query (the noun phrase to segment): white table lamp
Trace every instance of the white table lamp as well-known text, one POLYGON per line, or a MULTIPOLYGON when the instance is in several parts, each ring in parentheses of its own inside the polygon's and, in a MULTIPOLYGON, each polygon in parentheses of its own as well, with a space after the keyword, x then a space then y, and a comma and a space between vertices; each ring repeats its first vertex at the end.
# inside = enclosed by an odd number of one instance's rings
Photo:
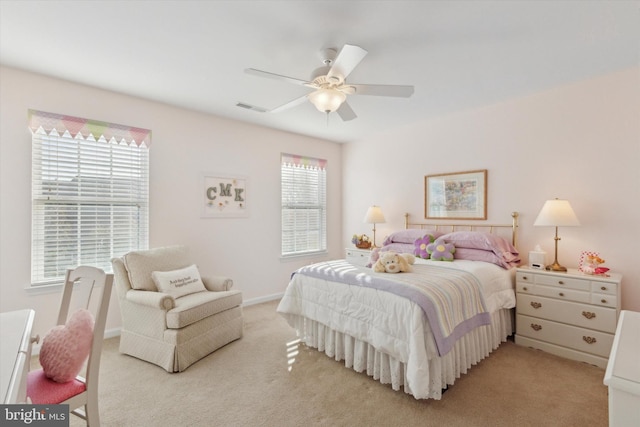
POLYGON ((534 226, 555 226, 555 256, 553 264, 546 266, 547 270, 562 272, 567 272, 566 267, 561 266, 558 262, 558 241, 561 239, 558 236, 558 226, 579 226, 580 224, 570 204, 567 200, 562 200, 556 199, 546 201, 534 222, 534 226))
POLYGON ((385 223, 386 221, 383 214, 381 208, 378 206, 374 205, 369 207, 366 213, 364 220, 365 223, 373 224, 373 244, 372 248, 376 248, 376 223, 385 223))

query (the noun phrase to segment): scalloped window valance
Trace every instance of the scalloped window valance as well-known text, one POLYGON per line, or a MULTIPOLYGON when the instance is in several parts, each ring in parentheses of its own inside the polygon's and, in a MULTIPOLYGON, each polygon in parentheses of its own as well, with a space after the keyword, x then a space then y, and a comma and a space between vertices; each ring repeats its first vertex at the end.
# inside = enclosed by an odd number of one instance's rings
POLYGON ((108 142, 114 141, 118 143, 125 143, 128 145, 144 146, 148 148, 151 143, 151 130, 93 120, 58 114, 34 110, 29 110, 29 129, 36 134, 41 127, 49 136, 55 129, 58 135, 62 135, 67 131, 74 139, 80 135, 86 140, 91 135, 96 141, 103 138, 108 142))
POLYGON ((282 153, 281 156, 281 163, 284 165, 289 165, 307 168, 323 170, 325 169, 327 164, 327 160, 290 154, 282 153))

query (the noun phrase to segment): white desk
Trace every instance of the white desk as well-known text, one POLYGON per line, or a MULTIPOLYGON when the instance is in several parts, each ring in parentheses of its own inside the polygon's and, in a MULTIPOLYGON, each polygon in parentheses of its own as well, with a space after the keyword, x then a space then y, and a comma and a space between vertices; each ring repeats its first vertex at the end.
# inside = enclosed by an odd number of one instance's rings
POLYGON ((12 312, 0 313, 0 402, 7 404, 26 402, 26 377, 30 367, 31 347, 31 335, 35 313, 31 308, 12 312))
POLYGON ((618 427, 627 426, 637 426, 640 418, 640 312, 635 312, 623 310, 620 316, 603 383, 609 387, 609 425, 618 427))

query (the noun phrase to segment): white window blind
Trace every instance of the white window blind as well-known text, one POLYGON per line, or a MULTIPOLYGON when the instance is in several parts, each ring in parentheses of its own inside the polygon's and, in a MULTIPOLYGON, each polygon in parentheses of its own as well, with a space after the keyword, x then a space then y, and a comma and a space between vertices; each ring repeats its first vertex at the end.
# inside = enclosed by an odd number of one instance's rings
POLYGON ((282 232, 282 256, 292 256, 326 251, 326 160, 286 154, 281 154, 281 168, 282 232))
POLYGON ((30 111, 30 127, 32 134, 32 286, 60 283, 64 278, 66 269, 80 265, 91 265, 111 272, 110 259, 132 250, 148 248, 148 150, 150 131, 48 113, 30 111))

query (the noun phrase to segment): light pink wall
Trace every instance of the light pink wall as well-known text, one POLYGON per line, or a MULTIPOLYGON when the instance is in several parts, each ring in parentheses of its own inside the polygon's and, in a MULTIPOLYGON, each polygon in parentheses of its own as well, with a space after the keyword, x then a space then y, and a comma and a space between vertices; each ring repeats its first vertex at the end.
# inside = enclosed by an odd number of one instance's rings
MULTIPOLYGON (((27 110, 31 108, 152 129, 153 137, 150 158, 150 247, 183 243, 189 246, 203 275, 224 274, 234 279, 236 289, 243 290, 245 302, 257 302, 283 293, 291 272, 301 265, 321 259, 306 257, 285 261, 280 260, 280 152, 286 152, 328 159, 328 193, 332 195, 328 213, 329 231, 329 257, 339 257, 343 252, 341 221, 341 146, 335 143, 259 127, 41 76, 5 67, 0 67, 0 256, 0 311, 34 307, 36 314, 35 333, 44 334, 54 323, 60 295, 58 291, 44 294, 25 291, 30 281, 31 138, 27 126, 27 110), (247 178, 248 218, 201 218, 199 176, 201 172, 242 175, 247 178)), ((106 330, 120 327, 117 299, 113 297, 106 330)))
POLYGON ((417 123, 405 129, 344 146, 343 166, 344 170, 344 244, 348 245, 351 234, 371 231, 361 222, 368 206, 375 203, 382 207, 388 223, 378 226, 378 240, 389 232, 402 227, 403 213, 408 211, 414 219, 424 218, 424 175, 482 169, 488 169, 488 223, 511 223, 510 212, 520 211, 520 249, 526 257, 538 242, 553 260, 554 229, 532 225, 545 200, 557 197, 569 199, 581 223, 581 227, 559 229, 559 262, 564 265, 575 268, 582 250, 598 251, 608 267, 623 275, 622 308, 640 312, 640 264, 637 251, 640 240, 640 82, 640 67, 627 70, 538 93, 522 98, 417 123))

